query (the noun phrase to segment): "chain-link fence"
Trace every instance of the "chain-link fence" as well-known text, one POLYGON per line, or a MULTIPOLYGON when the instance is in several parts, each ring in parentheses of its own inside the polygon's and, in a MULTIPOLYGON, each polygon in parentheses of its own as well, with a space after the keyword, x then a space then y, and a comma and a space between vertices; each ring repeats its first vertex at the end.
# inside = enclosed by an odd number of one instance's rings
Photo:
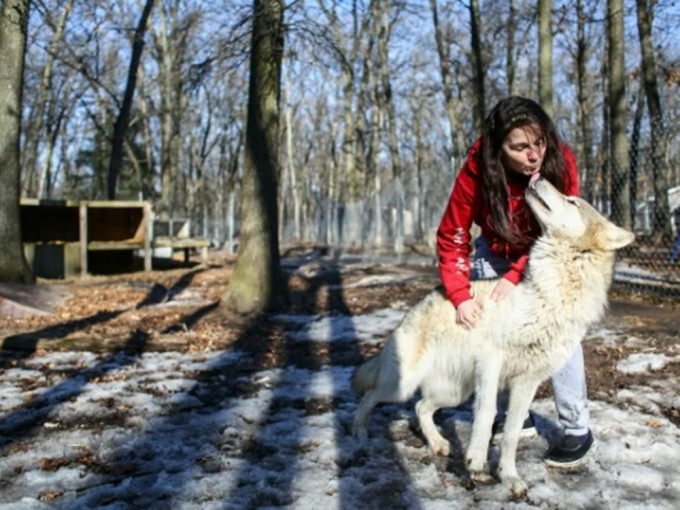
MULTIPOLYGON (((680 298, 680 153, 676 141, 680 132, 680 115, 669 115, 661 129, 653 131, 648 121, 633 122, 629 139, 629 160, 624 171, 614 171, 606 138, 600 133, 590 148, 593 153, 586 157, 582 144, 575 143, 577 136, 572 130, 566 137, 576 152, 580 170, 582 195, 603 214, 619 225, 630 228, 637 234, 635 244, 618 252, 614 288, 623 293, 638 293, 672 299, 680 298), (623 193, 627 198, 623 205, 617 194, 623 193)), ((397 252, 395 240, 397 235, 396 220, 399 203, 403 206, 401 225, 405 245, 399 257, 402 261, 435 261, 434 236, 456 175, 442 170, 441 160, 431 160, 420 173, 405 172, 402 189, 403 199, 397 199, 398 193, 389 171, 385 171, 378 193, 369 187, 362 199, 349 203, 334 202, 320 192, 302 204, 301 224, 295 225, 289 194, 283 197, 285 204, 281 232, 281 244, 314 243, 332 247, 340 252, 350 252, 374 260, 376 256, 394 257, 397 252)), ((457 170, 462 162, 457 162, 450 167, 457 170)))
MULTIPOLYGON (((672 115, 663 122, 655 120, 656 125, 645 128, 644 123, 635 124, 630 137, 630 203, 631 225, 636 234, 636 242, 629 248, 621 251, 618 256, 615 279, 615 288, 625 292, 639 293, 664 298, 677 299, 680 295, 680 157, 676 142, 680 128, 680 118, 672 115)), ((612 185, 622 184, 613 180, 612 185)))

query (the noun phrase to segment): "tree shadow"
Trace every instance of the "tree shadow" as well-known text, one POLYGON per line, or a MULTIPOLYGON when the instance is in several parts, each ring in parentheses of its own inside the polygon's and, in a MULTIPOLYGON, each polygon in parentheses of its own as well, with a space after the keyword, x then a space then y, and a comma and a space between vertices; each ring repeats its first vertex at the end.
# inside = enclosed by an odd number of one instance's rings
MULTIPOLYGON (((245 323, 239 336, 228 350, 206 361, 184 391, 176 394, 162 415, 143 419, 144 427, 127 436, 128 446, 109 444, 99 453, 103 463, 96 488, 65 494, 57 503, 65 508, 73 505, 98 506, 115 500, 137 507, 168 506, 202 488, 209 491, 203 484, 216 483, 222 466, 215 466, 210 457, 230 459, 238 471, 231 486, 222 495, 224 508, 255 508, 290 505, 294 500, 302 453, 316 444, 307 427, 308 417, 332 412, 332 434, 336 445, 337 485, 340 508, 354 508, 358 500, 374 506, 376 488, 387 508, 419 508, 419 502, 400 455, 391 441, 380 442, 379 476, 372 480, 362 479, 368 457, 376 455, 375 448, 361 446, 347 433, 356 401, 349 391, 347 382, 354 365, 362 359, 355 328, 351 331, 352 340, 318 346, 292 335, 275 315, 263 314, 245 323), (315 386, 329 372, 333 390, 330 399, 319 396, 315 386), (238 424, 252 424, 252 419, 257 423, 254 434, 243 442, 238 434, 238 424), (383 488, 379 482, 387 477, 391 481, 383 488), (247 407, 257 402, 257 413, 247 407), (169 475, 172 479, 171 485, 162 483, 169 475)), ((0 432, 6 439, 1 445, 4 450, 12 443, 32 435, 59 406, 78 397, 89 383, 107 373, 119 370, 138 361, 148 341, 148 333, 138 331, 129 338, 125 348, 106 357, 94 367, 79 371, 0 421, 0 432)), ((332 261, 323 277, 310 277, 308 289, 298 292, 307 304, 325 298, 325 306, 307 308, 308 317, 329 310, 332 318, 349 318, 351 313, 344 300, 340 265, 332 261)), ((199 319, 215 309, 218 303, 212 303, 179 320, 165 331, 192 327, 199 319)), ((336 338, 341 322, 331 320, 330 338, 336 338)))
MULTIPOLYGON (((137 329, 129 337, 121 348, 107 356, 93 367, 79 371, 27 402, 20 408, 0 418, 0 448, 5 448, 10 444, 35 433, 37 427, 43 424, 48 416, 62 404, 77 397, 86 385, 95 378, 100 378, 107 373, 135 362, 139 355, 144 352, 149 339, 149 333, 137 329)), ((69 321, 35 331, 11 336, 4 339, 0 353, 0 368, 5 368, 20 359, 27 358, 34 354, 39 341, 46 339, 56 340, 93 325, 107 322, 117 317, 126 310, 102 311, 86 318, 69 321)), ((184 328, 186 324, 192 324, 215 307, 212 303, 195 311, 186 317, 179 320, 177 326, 184 328)), ((193 271, 188 276, 184 275, 172 288, 186 287, 197 271, 193 271)), ((148 297, 156 291, 154 285, 140 303, 153 303, 148 297)), ((140 308, 139 303, 135 308, 140 308)))

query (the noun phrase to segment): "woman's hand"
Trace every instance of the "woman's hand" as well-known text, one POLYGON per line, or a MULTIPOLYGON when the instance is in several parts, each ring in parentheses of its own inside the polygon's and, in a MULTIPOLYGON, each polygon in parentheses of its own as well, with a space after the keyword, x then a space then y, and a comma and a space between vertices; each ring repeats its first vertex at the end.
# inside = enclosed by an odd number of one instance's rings
POLYGON ((478 303, 473 300, 475 299, 470 299, 461 303, 456 310, 456 322, 464 326, 465 328, 470 329, 475 325, 481 314, 481 308, 478 303))
POLYGON ((509 293, 515 288, 515 284, 506 279, 501 278, 496 285, 492 291, 490 295, 490 300, 497 302, 502 300, 506 298, 509 293))

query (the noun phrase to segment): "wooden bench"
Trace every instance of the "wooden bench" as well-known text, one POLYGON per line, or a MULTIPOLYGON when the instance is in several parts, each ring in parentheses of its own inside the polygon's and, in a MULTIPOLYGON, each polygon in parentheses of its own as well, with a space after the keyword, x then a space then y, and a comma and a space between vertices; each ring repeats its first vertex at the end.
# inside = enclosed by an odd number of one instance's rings
POLYGON ((151 267, 151 204, 144 201, 84 201, 21 199, 22 236, 26 257, 36 276, 59 278, 88 274, 92 265, 99 265, 108 273, 132 264, 134 252, 138 250, 143 254, 144 270, 149 271, 151 267))
POLYGON ((156 219, 153 223, 153 229, 152 244, 153 248, 169 248, 172 250, 182 250, 184 253, 184 263, 189 262, 191 249, 199 249, 201 254, 202 261, 206 261, 208 257, 209 240, 204 238, 191 237, 191 220, 187 219, 172 219, 164 220, 156 219))

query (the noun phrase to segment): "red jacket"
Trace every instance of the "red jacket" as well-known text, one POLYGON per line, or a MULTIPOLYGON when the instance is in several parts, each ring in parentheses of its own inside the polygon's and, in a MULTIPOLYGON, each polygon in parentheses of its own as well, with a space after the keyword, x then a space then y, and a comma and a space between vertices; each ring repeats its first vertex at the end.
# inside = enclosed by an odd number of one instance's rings
MULTIPOLYGON (((473 222, 481 227, 481 234, 488 240, 491 250, 495 255, 514 260, 504 278, 516 284, 520 281, 527 262, 529 249, 540 233, 540 228, 526 202, 524 194, 528 180, 508 178, 510 222, 517 226, 519 230, 528 234, 532 242, 525 245, 512 245, 499 236, 490 224, 490 211, 484 200, 484 184, 479 168, 479 152, 481 145, 481 138, 471 148, 466 161, 456 178, 450 198, 437 232, 437 246, 440 274, 446 295, 456 307, 471 298, 470 287, 470 263, 471 239, 470 230, 473 222)), ((566 186, 566 195, 579 195, 578 173, 575 158, 570 148, 566 145, 561 145, 567 167, 566 186)))

